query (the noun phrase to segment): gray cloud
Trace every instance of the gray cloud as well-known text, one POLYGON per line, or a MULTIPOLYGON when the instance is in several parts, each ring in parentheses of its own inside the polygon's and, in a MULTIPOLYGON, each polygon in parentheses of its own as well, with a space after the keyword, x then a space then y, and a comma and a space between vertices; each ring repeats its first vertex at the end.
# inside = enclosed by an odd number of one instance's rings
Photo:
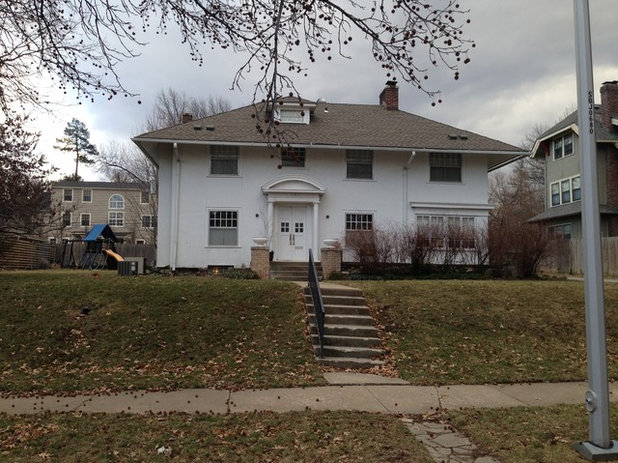
MULTIPOLYGON (((451 73, 442 69, 432 69, 428 87, 441 90, 442 104, 432 107, 430 99, 414 87, 400 81, 400 108, 416 114, 477 132, 517 145, 535 123, 551 124, 568 107, 576 103, 573 2, 565 0, 462 0, 460 4, 471 9, 471 23, 466 30, 466 36, 474 39, 477 45, 470 55, 471 62, 461 67, 461 80, 455 81, 451 73)), ((248 75, 241 90, 230 91, 235 72, 243 62, 243 56, 227 51, 214 50, 207 53, 204 67, 198 67, 190 59, 187 51, 173 33, 165 37, 150 37, 150 42, 140 57, 122 64, 118 70, 126 86, 140 94, 141 105, 134 99, 119 98, 82 105, 81 110, 98 143, 127 140, 140 130, 141 124, 150 110, 157 92, 162 88, 169 87, 197 96, 221 96, 229 100, 234 107, 248 104, 253 98, 254 75, 248 75)), ((340 102, 375 103, 386 79, 384 72, 373 60, 366 42, 356 35, 350 48, 351 60, 339 57, 330 62, 322 57, 309 69, 307 78, 300 76, 296 79, 297 87, 305 98, 340 102)), ((618 41, 618 30, 613 23, 618 15, 618 4, 613 0, 594 0, 591 4, 591 22, 596 88, 604 81, 618 79, 618 57, 615 52, 615 45, 618 41)), ((62 124, 45 125, 42 121, 43 131, 55 131, 54 137, 61 135, 62 124)))

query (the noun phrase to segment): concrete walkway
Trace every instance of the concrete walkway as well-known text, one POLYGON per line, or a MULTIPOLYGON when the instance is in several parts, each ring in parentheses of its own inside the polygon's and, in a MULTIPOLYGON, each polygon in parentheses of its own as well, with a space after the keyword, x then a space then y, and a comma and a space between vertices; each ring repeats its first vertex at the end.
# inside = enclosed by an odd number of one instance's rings
MULTIPOLYGON (((281 412, 311 410, 348 410, 410 415, 427 413, 439 409, 454 409, 476 407, 493 407, 541 406, 568 403, 572 404, 583 403, 586 383, 546 383, 494 385, 415 386, 402 384, 401 380, 385 379, 371 375, 361 375, 354 381, 354 375, 333 373, 329 381, 335 383, 327 386, 316 387, 234 391, 202 389, 189 389, 167 392, 126 392, 109 395, 92 395, 28 397, 12 397, 0 398, 0 412, 11 414, 30 414, 48 411, 67 411, 119 413, 176 412, 225 414, 255 411, 268 411, 281 412)), ((611 384, 612 400, 618 398, 618 386, 611 384)))

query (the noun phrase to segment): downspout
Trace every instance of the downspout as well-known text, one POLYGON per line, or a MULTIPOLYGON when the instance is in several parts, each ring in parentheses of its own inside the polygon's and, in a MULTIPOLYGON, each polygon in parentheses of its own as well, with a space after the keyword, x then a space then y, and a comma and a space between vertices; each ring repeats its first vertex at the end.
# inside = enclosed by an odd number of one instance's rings
POLYGON ((409 210, 408 204, 409 200, 408 195, 408 169, 411 163, 416 155, 416 151, 412 151, 412 152, 405 165, 403 169, 403 223, 406 227, 408 223, 408 208, 409 210))
POLYGON ((178 145, 175 141, 173 145, 172 174, 172 190, 171 213, 170 253, 170 268, 173 273, 176 269, 178 246, 179 214, 180 195, 180 163, 178 149, 178 145))

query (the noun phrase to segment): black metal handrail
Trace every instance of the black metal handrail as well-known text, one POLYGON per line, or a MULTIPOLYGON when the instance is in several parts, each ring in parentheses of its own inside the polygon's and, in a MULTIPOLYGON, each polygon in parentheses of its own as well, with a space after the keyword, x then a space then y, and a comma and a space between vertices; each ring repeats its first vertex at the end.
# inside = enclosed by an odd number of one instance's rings
POLYGON ((320 345, 320 357, 323 357, 324 337, 324 326, 325 312, 321 293, 319 285, 317 273, 314 262, 312 250, 309 248, 309 261, 308 284, 311 292, 318 330, 318 334, 320 345))

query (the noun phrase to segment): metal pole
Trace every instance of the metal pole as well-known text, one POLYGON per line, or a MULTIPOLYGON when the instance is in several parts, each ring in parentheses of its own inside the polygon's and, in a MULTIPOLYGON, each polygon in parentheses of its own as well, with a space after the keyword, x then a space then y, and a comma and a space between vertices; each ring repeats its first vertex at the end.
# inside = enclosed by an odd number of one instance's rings
POLYGON ((610 438, 609 402, 603 278, 602 267, 598 182, 596 155, 594 90, 590 33, 589 5, 587 0, 574 0, 575 22, 578 106, 579 145, 582 188, 581 212, 584 244, 584 271, 588 381, 588 389, 585 396, 585 404, 589 414, 589 441, 576 444, 575 448, 585 457, 591 460, 599 460, 618 459, 618 448, 610 438))

